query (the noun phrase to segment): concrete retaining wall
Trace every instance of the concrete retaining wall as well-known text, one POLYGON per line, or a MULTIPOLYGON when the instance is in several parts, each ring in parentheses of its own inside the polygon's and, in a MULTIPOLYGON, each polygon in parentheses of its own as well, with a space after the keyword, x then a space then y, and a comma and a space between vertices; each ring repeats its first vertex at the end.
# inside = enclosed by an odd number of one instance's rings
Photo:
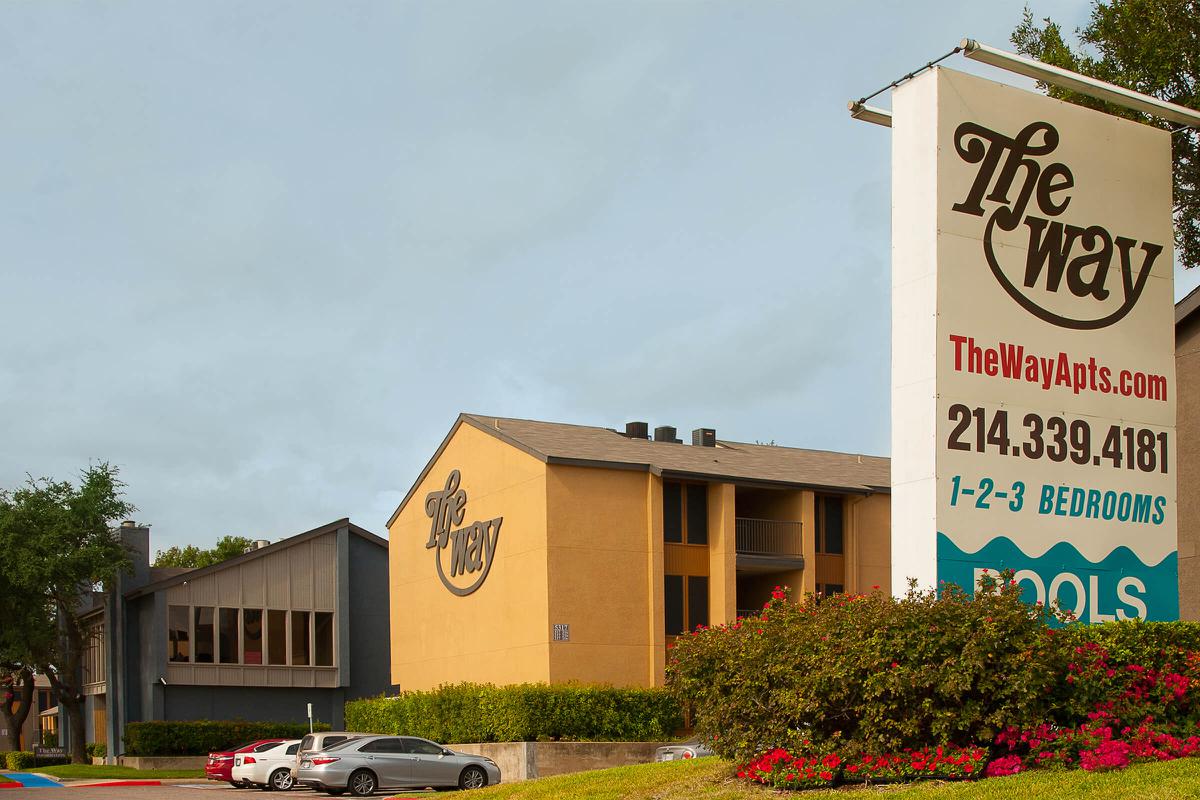
POLYGON ((666 743, 658 742, 515 742, 511 743, 475 743, 450 745, 454 750, 491 757, 500 768, 503 782, 510 783, 541 777, 651 762, 656 748, 666 743))
MULTIPOLYGON (((475 743, 450 745, 454 750, 491 757, 500 768, 503 782, 510 783, 541 777, 650 762, 656 748, 667 743, 657 742, 512 742, 508 743, 475 743)), ((121 756, 117 763, 137 769, 204 769, 206 756, 174 757, 149 757, 121 756)))

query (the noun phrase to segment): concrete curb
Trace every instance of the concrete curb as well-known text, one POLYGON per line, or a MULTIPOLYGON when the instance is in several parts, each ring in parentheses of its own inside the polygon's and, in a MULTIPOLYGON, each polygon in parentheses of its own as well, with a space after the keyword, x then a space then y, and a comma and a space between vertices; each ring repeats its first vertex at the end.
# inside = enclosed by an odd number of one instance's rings
POLYGON ((144 779, 112 778, 108 779, 96 778, 94 779, 80 779, 69 781, 62 781, 63 786, 67 788, 120 786, 161 786, 199 784, 204 784, 204 779, 188 778, 144 779))

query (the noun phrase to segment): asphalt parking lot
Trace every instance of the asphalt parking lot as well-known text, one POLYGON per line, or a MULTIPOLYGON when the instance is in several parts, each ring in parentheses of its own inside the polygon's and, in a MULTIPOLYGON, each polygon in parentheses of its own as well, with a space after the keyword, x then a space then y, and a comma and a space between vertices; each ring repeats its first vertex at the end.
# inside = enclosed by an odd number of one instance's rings
MULTIPOLYGON (((26 788, 5 790, 0 796, 0 800, 231 800, 238 798, 249 800, 263 796, 262 791, 251 789, 236 789, 227 785, 214 782, 197 781, 193 782, 155 786, 65 786, 61 788, 26 788)), ((291 800, 313 800, 330 796, 305 789, 298 789, 283 794, 271 793, 268 797, 275 798, 287 797, 291 800)), ((390 792, 376 793, 375 798, 404 797, 422 797, 434 793, 404 791, 398 794, 390 792)))

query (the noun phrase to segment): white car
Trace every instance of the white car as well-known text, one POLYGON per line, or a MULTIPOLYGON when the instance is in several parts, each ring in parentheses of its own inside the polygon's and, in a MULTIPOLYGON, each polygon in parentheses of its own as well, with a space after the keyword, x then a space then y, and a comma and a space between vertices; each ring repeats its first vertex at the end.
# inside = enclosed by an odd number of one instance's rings
POLYGON ((270 748, 255 753, 235 753, 232 774, 233 781, 242 785, 252 785, 269 790, 288 791, 294 786, 294 780, 291 770, 301 739, 281 742, 270 748))

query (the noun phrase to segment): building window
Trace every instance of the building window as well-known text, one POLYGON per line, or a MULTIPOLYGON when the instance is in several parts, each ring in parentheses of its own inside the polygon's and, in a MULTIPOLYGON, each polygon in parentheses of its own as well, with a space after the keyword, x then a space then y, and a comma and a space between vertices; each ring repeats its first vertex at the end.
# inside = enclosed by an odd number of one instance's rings
POLYGON ((170 662, 186 662, 190 661, 189 608, 185 606, 173 606, 168 606, 168 629, 169 651, 168 657, 170 662))
POLYGON ((682 485, 676 482, 663 481, 663 521, 664 541, 668 543, 682 543, 683 520, 681 508, 682 485))
POLYGON ((816 553, 842 555, 844 551, 843 506, 843 498, 839 496, 820 496, 816 498, 815 508, 816 538, 816 553))
POLYGON ((268 618, 267 634, 268 640, 268 665, 283 665, 287 663, 287 612, 282 610, 268 610, 267 614, 268 618))
POLYGON ((210 607, 195 607, 194 612, 194 634, 195 640, 194 659, 195 663, 214 663, 215 647, 214 608, 210 607))
POLYGON ((309 611, 291 611, 292 639, 292 665, 308 666, 310 662, 309 656, 310 648, 309 611))
POLYGON ((239 610, 235 608, 220 608, 219 613, 219 659, 222 664, 236 664, 240 662, 239 641, 239 610))
POLYGON ((694 576, 664 575, 664 586, 665 633, 669 636, 678 636, 693 630, 699 625, 709 625, 709 580, 707 576, 694 576))
POLYGON ((263 611, 259 609, 243 609, 243 615, 244 663, 250 665, 261 665, 263 661, 263 611))
POLYGON ((94 624, 87 629, 82 657, 83 671, 83 683, 88 684, 101 684, 106 682, 106 666, 105 662, 106 652, 105 641, 101 624, 94 624))
MULTIPOLYGON (((316 666, 335 667, 334 612, 326 611, 172 606, 168 607, 168 661, 179 663, 316 666)), ((101 638, 94 642, 89 639, 85 651, 85 668, 89 675, 103 674, 104 644, 101 638), (89 666, 93 662, 98 663, 98 671, 89 666)))
POLYGON ((708 522, 707 518, 708 488, 707 484, 687 484, 671 481, 663 481, 663 520, 664 542, 669 543, 685 543, 695 545, 708 545, 708 522))
POLYGON ((333 635, 333 612, 314 612, 314 627, 315 631, 314 642, 314 666, 333 666, 333 654, 334 650, 333 635))
POLYGON ((816 596, 818 600, 838 594, 844 593, 844 586, 841 584, 827 583, 818 583, 816 586, 816 596))

